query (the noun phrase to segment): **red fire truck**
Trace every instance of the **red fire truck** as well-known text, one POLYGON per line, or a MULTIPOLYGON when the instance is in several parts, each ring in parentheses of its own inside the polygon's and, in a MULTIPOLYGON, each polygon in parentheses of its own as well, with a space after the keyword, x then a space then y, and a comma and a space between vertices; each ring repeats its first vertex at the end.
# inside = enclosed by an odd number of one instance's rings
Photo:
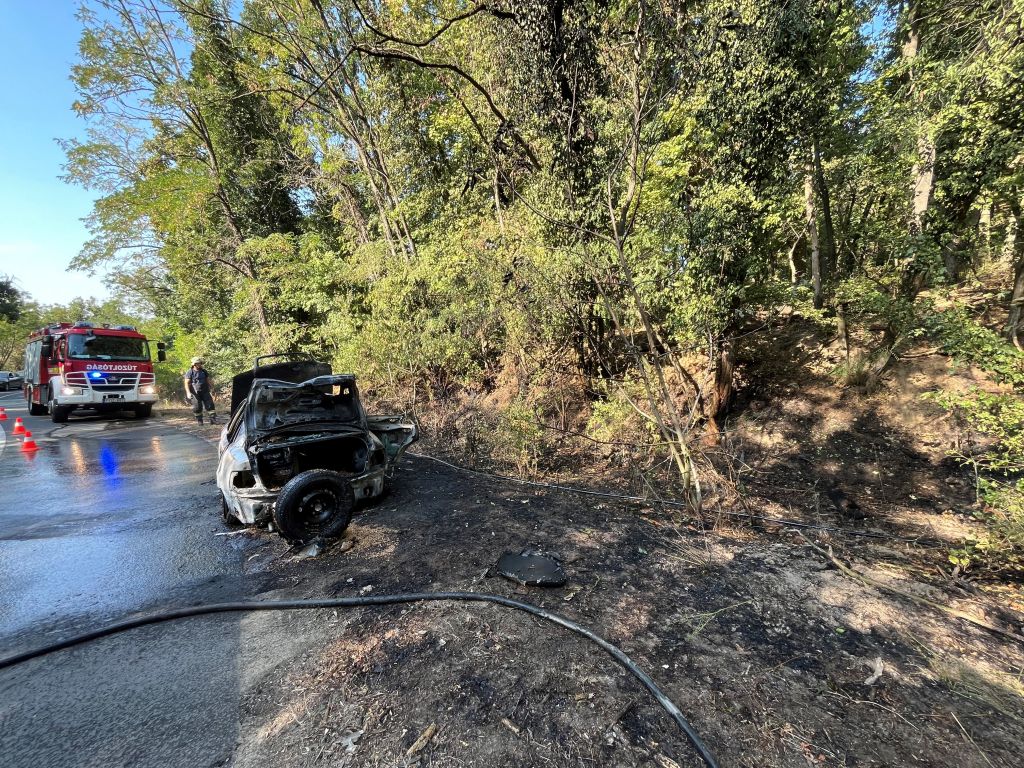
MULTIPOLYGON (((132 326, 120 325, 114 326, 77 322, 53 324, 30 333, 24 360, 25 376, 24 391, 31 415, 49 414, 53 422, 63 423, 77 407, 102 411, 133 410, 137 417, 148 417, 157 398, 153 368, 148 340, 132 326)), ((163 343, 157 343, 157 360, 166 360, 163 343)))

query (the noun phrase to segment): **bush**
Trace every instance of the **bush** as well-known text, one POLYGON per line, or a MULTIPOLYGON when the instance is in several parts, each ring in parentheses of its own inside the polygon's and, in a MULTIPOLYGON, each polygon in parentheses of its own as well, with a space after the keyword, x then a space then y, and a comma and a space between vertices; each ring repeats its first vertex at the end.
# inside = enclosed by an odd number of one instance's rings
POLYGON ((988 449, 978 455, 959 452, 952 454, 963 464, 972 467, 978 477, 978 498, 983 507, 976 515, 986 526, 988 535, 968 538, 961 547, 951 551, 950 561, 965 568, 974 563, 982 563, 991 569, 1024 568, 1024 399, 1014 394, 994 394, 974 390, 964 394, 934 393, 929 398, 952 411, 965 430, 973 429, 993 442, 988 449))
POLYGON ((848 361, 838 364, 831 372, 832 378, 839 384, 850 387, 866 387, 870 381, 873 361, 874 357, 870 354, 859 352, 851 355, 848 361))
POLYGON ((959 361, 977 366, 990 373, 1000 382, 1011 384, 1016 388, 1024 385, 1024 356, 997 333, 985 327, 973 319, 965 307, 956 307, 943 312, 931 312, 924 316, 924 325, 939 341, 944 352, 959 361))
POLYGON ((538 421, 537 415, 529 404, 523 400, 515 400, 500 416, 498 428, 492 433, 495 443, 493 447, 495 458, 514 465, 519 475, 529 476, 535 473, 544 447, 543 430, 538 421))

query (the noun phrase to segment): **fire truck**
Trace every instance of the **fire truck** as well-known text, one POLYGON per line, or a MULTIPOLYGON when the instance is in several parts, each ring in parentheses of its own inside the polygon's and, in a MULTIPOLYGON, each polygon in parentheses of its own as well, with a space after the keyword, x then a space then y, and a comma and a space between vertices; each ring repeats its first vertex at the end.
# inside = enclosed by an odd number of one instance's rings
MULTIPOLYGON (((24 392, 31 415, 49 414, 53 422, 62 423, 78 408, 106 411, 132 410, 140 418, 150 417, 157 395, 149 342, 135 327, 126 325, 100 325, 82 321, 74 323, 58 323, 36 330, 29 335, 24 361, 25 377, 24 392)), ((165 344, 157 343, 157 360, 166 360, 165 344)))

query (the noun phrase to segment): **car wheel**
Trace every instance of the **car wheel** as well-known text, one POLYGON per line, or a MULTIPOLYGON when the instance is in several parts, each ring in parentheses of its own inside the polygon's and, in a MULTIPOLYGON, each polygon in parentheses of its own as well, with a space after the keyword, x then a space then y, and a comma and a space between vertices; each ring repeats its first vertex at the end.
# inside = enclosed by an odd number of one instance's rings
POLYGON ((152 414, 153 406, 151 402, 146 404, 136 405, 134 411, 136 418, 149 418, 152 414))
POLYGON ((315 469, 298 474, 282 488, 274 508, 274 522, 282 537, 291 543, 305 544, 316 539, 333 538, 341 535, 349 524, 355 503, 354 491, 347 478, 331 470, 315 469))

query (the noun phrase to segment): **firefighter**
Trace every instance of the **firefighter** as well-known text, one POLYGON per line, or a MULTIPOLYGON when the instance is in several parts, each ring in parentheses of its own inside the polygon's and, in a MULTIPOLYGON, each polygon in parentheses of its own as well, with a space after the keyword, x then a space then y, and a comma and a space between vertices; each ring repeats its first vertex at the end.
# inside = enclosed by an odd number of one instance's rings
POLYGON ((198 424, 204 424, 203 409, 204 405, 210 416, 210 424, 217 424, 214 402, 212 396, 212 383, 209 373, 205 370, 203 358, 196 357, 192 359, 192 366, 185 375, 184 380, 186 399, 191 403, 198 424))

